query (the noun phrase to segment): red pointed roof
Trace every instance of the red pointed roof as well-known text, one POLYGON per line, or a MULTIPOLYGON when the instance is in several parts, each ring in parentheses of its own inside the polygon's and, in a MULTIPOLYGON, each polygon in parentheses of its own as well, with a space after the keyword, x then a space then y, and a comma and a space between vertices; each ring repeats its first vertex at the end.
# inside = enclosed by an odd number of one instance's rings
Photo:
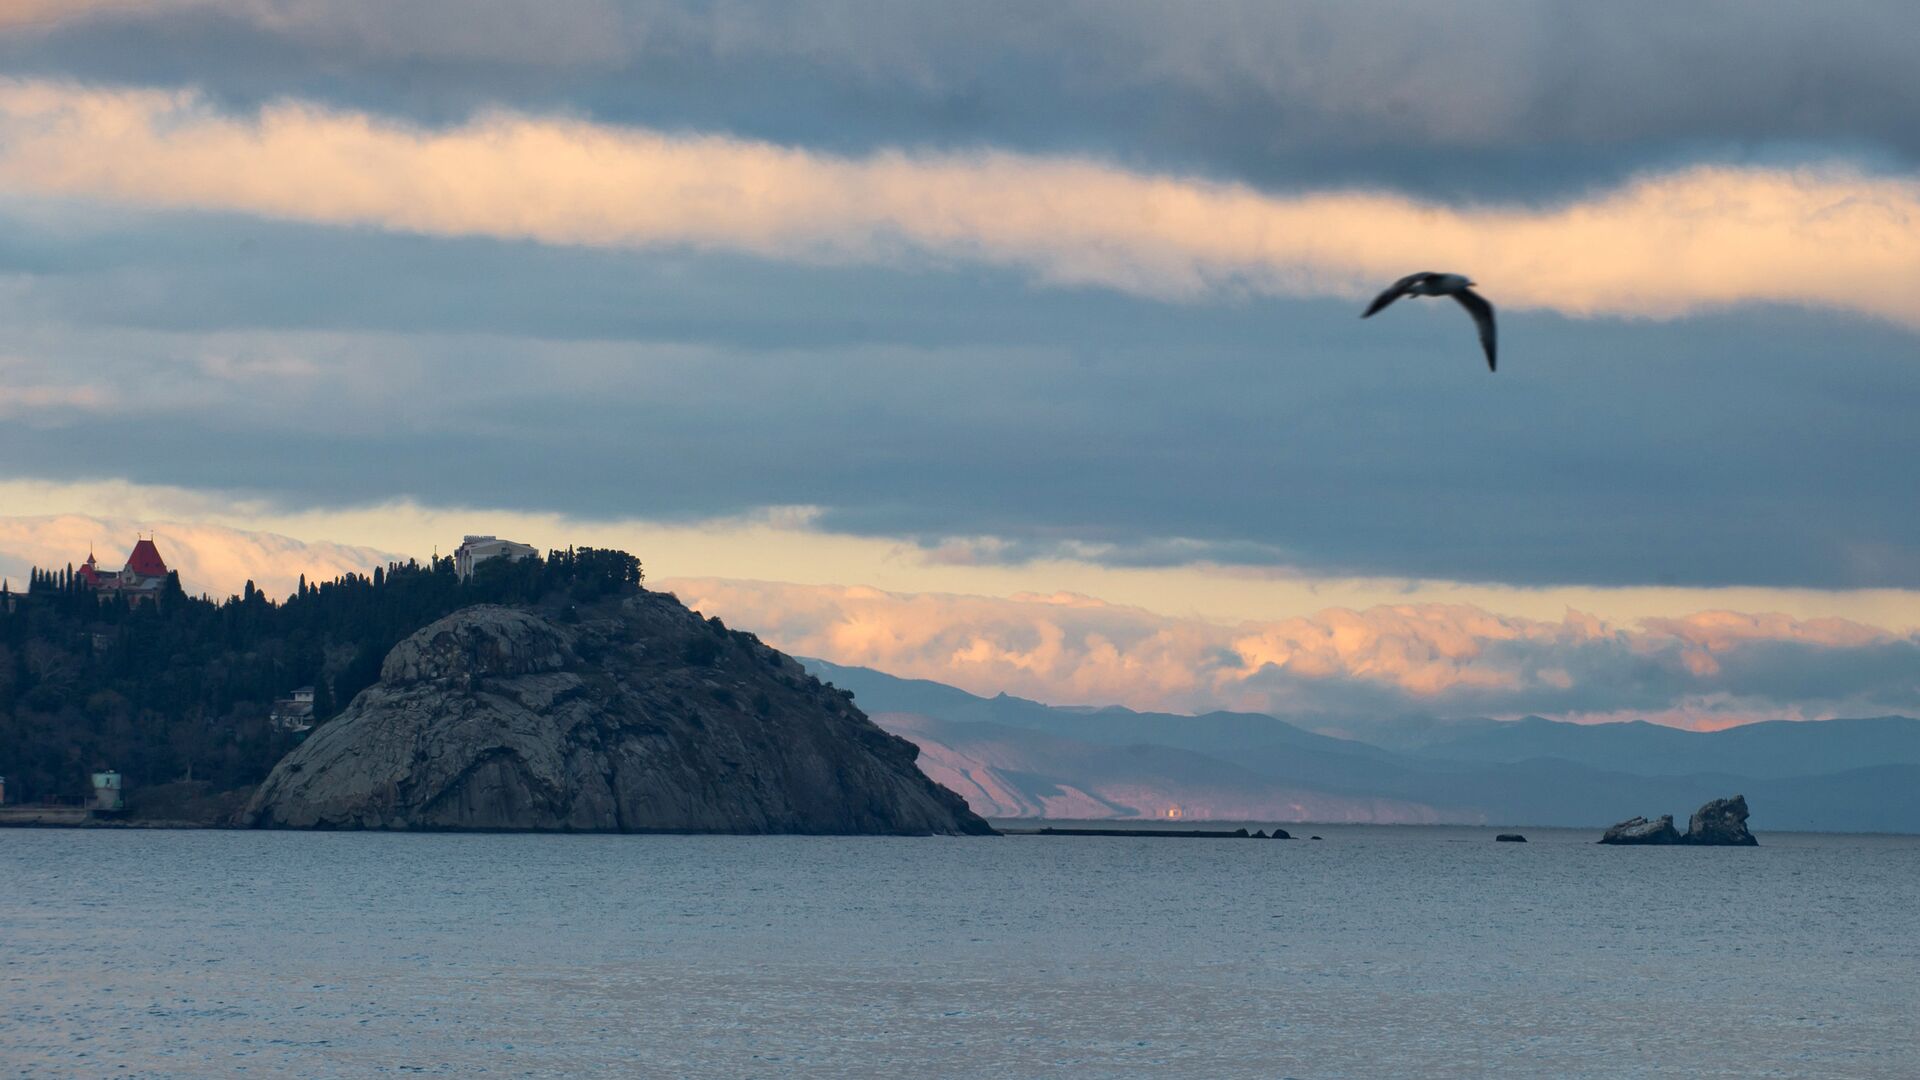
POLYGON ((78 570, 77 574, 91 585, 97 586, 101 583, 96 567, 96 559, 91 551, 86 561, 78 570))
POLYGON ((133 549, 126 564, 126 570, 143 577, 163 577, 167 575, 168 569, 151 539, 139 539, 133 549))

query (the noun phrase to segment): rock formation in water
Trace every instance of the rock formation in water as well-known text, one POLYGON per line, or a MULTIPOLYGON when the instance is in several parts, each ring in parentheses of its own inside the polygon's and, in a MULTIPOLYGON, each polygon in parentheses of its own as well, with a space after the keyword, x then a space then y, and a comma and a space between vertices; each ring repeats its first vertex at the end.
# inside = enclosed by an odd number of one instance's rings
POLYGON ((1750 813, 1742 795, 1712 800, 1695 812, 1684 836, 1675 830, 1671 815, 1664 815, 1653 823, 1642 817, 1636 817, 1610 827, 1599 842, 1605 844, 1653 844, 1713 846, 1757 846, 1757 842, 1745 825, 1750 813))
POLYGON ((1705 804, 1694 813, 1683 841, 1690 844, 1726 846, 1757 846, 1757 841, 1745 825, 1750 813, 1743 795, 1736 795, 1730 798, 1713 800, 1705 804))
POLYGON ((957 796, 927 779, 914 765, 917 747, 872 725, 844 693, 816 681, 789 657, 683 607, 669 594, 637 591, 581 609, 561 604, 534 611, 486 604, 461 610, 418 631, 390 650, 378 681, 277 765, 241 815, 241 822, 265 827, 455 830, 651 831, 853 834, 989 834, 993 830, 957 796))
POLYGON ((1503 842, 1526 843, 1527 841, 1524 835, 1515 833, 1502 833, 1495 836, 1496 842, 1503 842))
POLYGON ((1655 821, 1650 821, 1644 817, 1635 817, 1614 825, 1607 829, 1600 842, 1604 844, 1677 844, 1681 842, 1680 834, 1674 829, 1672 815, 1663 815, 1655 821))

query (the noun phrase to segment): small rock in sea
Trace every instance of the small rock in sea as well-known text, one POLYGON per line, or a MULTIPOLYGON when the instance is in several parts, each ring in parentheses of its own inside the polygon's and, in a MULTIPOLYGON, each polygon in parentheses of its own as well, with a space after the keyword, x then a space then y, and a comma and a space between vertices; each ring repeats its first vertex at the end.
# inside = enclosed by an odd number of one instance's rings
POLYGON ((1322 837, 1316 835, 1310 836, 1310 840, 1318 841, 1323 839, 1322 837))
POLYGON ((1523 835, 1515 833, 1505 833, 1499 834, 1494 838, 1498 842, 1512 842, 1523 843, 1528 842, 1523 835))
POLYGON ((1252 838, 1268 838, 1266 832, 1263 830, 1257 830, 1252 834, 1252 838))
POLYGON ((1275 828, 1272 832, 1270 838, 1275 839, 1292 839, 1291 835, 1286 830, 1279 828, 1275 828))

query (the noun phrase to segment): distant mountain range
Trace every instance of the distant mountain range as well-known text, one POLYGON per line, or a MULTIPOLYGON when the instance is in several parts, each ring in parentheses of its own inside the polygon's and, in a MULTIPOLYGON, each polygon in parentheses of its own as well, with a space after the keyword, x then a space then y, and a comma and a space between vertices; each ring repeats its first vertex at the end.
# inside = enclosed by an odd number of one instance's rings
POLYGON ((1408 723, 1381 745, 1321 734, 1270 715, 1220 712, 1189 716, 1108 708, 1050 706, 1004 695, 986 699, 940 683, 806 660, 815 675, 855 694, 857 704, 880 724, 922 746, 921 769, 967 798, 976 812, 994 817, 1230 819, 1234 820, 1469 823, 1552 826, 1602 826, 1638 814, 1687 814, 1711 797, 1746 794, 1755 829, 1920 832, 1920 720, 1902 717, 1759 723, 1706 734, 1641 722, 1581 725, 1532 717, 1516 721, 1477 719, 1408 723))

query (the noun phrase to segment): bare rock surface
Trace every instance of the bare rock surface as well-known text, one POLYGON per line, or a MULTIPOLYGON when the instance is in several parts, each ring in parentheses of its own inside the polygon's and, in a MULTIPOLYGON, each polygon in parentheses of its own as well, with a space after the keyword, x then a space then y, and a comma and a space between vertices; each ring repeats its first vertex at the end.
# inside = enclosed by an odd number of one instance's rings
POLYGON ((1718 846, 1757 846, 1757 841, 1746 827, 1749 811, 1743 795, 1736 795, 1730 798, 1711 800, 1693 814, 1686 834, 1680 834, 1674 827, 1671 815, 1664 815, 1653 822, 1641 816, 1611 826, 1599 842, 1605 844, 1644 844, 1718 846))
POLYGON ((1743 795, 1736 795, 1730 798, 1711 800, 1693 814, 1684 841, 1688 844, 1726 846, 1757 846, 1757 841, 1746 827, 1749 811, 1743 795))
POLYGON ((1650 821, 1644 817, 1635 817, 1614 825, 1607 829, 1600 842, 1604 844, 1676 844, 1681 842, 1681 837, 1674 827, 1672 815, 1663 815, 1656 820, 1650 821))
POLYGON ((562 605, 539 611, 488 605, 465 608, 420 630, 391 649, 378 681, 277 765, 240 816, 242 822, 264 827, 420 830, 650 831, 855 834, 989 834, 990 826, 915 768, 916 746, 873 725, 844 693, 819 683, 789 657, 689 610, 668 594, 642 591, 577 610, 562 605))

